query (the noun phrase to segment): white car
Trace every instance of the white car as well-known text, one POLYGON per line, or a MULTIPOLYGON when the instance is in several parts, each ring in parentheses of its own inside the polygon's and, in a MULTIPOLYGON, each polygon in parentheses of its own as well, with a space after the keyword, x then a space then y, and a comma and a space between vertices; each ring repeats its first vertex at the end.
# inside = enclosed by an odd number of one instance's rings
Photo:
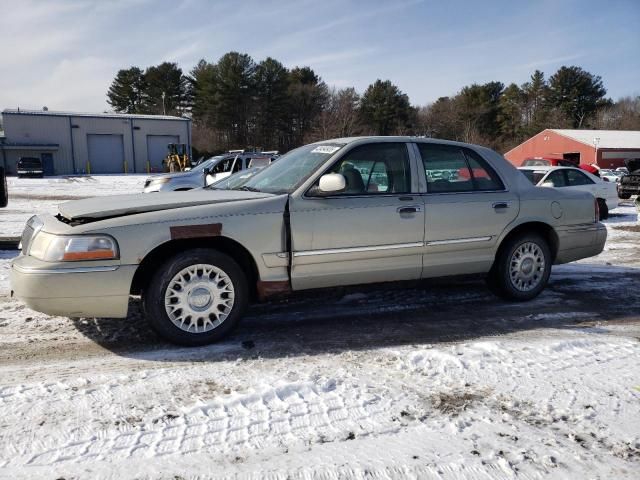
POLYGON ((616 183, 606 181, 579 168, 567 167, 520 167, 519 169, 535 186, 552 187, 573 190, 586 191, 591 193, 597 199, 600 213, 600 219, 606 219, 610 211, 618 206, 619 200, 617 192, 616 183))
POLYGON ((600 172, 600 176, 603 180, 616 183, 620 181, 620 179, 624 174, 623 172, 609 169, 600 169, 599 174, 600 172))

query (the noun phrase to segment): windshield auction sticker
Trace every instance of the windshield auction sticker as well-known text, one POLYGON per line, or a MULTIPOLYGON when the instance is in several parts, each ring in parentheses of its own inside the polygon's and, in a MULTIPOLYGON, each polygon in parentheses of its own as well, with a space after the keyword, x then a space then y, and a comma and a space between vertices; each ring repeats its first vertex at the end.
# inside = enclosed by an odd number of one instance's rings
POLYGON ((313 153, 332 154, 339 150, 341 148, 340 147, 328 145, 319 145, 310 152, 313 153))

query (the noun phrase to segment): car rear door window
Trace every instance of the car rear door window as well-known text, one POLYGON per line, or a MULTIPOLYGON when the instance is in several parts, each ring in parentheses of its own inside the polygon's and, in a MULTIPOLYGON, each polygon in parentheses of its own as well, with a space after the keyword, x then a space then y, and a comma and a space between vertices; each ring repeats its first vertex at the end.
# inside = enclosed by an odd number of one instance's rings
POLYGON ((566 170, 567 182, 568 186, 575 186, 590 185, 595 183, 583 173, 579 171, 575 170, 566 170))
POLYGON ((356 147, 336 163, 331 170, 334 173, 340 173, 346 178, 346 189, 344 195, 407 193, 411 192, 410 164, 406 144, 402 143, 378 143, 356 147))
POLYGON ((442 193, 503 190, 504 186, 497 175, 480 156, 470 150, 454 146, 422 143, 417 144, 421 155, 426 176, 428 193, 442 193))
POLYGON ((566 179, 563 170, 557 170, 550 173, 544 181, 544 184, 548 182, 552 183, 554 187, 563 187, 567 186, 566 179))

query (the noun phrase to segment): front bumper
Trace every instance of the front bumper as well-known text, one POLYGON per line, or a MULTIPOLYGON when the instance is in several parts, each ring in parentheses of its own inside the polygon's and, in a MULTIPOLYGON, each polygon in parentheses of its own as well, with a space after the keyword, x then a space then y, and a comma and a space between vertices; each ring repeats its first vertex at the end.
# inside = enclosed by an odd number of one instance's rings
POLYGON ((17 171, 17 175, 22 176, 42 176, 44 172, 42 171, 44 170, 35 170, 31 169, 27 170, 19 169, 17 171))
POLYGON ((74 317, 98 317, 123 318, 127 316, 130 287, 137 265, 75 266, 61 268, 56 264, 52 269, 52 265, 27 256, 21 255, 13 261, 10 273, 11 295, 16 297, 32 309, 47 314, 74 317))
POLYGON ((607 236, 607 231, 605 226, 601 223, 593 223, 591 224, 577 225, 556 229, 558 236, 558 251, 556 257, 555 264, 567 263, 573 261, 598 255, 603 251, 607 236))
POLYGON ((623 194, 636 195, 640 194, 640 186, 618 184, 617 189, 618 194, 623 194))

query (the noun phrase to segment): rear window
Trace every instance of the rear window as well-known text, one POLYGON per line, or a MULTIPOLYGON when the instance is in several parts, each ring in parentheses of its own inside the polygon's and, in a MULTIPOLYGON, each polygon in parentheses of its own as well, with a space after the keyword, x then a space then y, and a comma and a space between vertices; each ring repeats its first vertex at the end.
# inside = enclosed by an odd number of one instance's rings
POLYGON ((250 159, 248 167, 264 167, 268 166, 271 162, 271 158, 269 157, 255 157, 250 159))
POLYGON ((19 162, 20 165, 25 166, 33 167, 38 166, 38 168, 41 164, 41 160, 36 158, 32 158, 26 157, 20 159, 19 162))
POLYGON ((551 162, 550 160, 542 159, 527 159, 523 161, 522 166, 551 166, 551 162))

